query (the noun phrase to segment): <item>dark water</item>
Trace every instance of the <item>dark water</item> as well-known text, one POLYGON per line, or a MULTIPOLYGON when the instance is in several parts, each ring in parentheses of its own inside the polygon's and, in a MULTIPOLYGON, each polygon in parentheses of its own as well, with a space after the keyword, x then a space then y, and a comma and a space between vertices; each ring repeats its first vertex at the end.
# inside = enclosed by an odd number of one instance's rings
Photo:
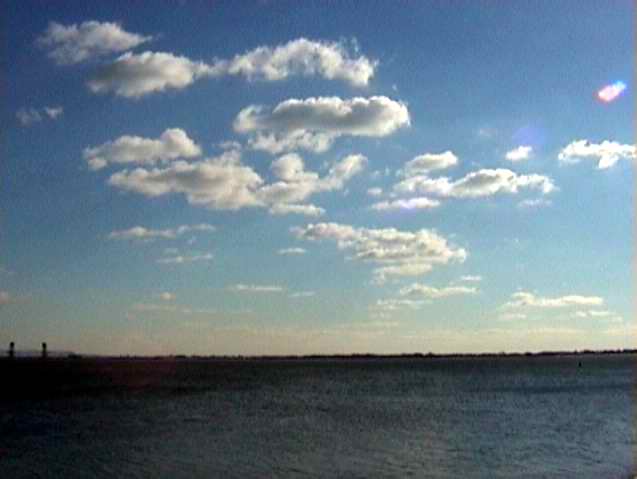
POLYGON ((0 401, 0 478, 45 477, 164 477, 168 478, 367 477, 474 477, 625 478, 634 475, 634 355, 608 356, 477 359, 258 361, 28 361, 0 362, 3 397, 0 401))

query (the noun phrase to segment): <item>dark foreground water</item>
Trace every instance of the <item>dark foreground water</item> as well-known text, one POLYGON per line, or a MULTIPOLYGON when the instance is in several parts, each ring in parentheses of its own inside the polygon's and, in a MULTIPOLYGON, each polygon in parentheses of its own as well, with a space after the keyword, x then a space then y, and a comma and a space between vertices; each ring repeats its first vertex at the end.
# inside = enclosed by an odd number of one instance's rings
POLYGON ((306 477, 438 477, 469 478, 473 477, 626 478, 634 475, 634 355, 608 356, 516 358, 258 361, 110 361, 104 360, 0 361, 0 478, 44 477, 77 478, 106 477, 231 478, 306 477))

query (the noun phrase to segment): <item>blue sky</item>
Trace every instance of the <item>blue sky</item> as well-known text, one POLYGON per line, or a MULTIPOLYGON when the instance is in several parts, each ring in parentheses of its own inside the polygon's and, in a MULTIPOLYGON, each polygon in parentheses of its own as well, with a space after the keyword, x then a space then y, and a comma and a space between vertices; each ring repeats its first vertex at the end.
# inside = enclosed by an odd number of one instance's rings
POLYGON ((367 3, 281 2, 185 2, 181 5, 26 1, 6 4, 2 61, 6 93, 0 119, 3 131, 0 248, 0 342, 31 349, 46 340, 51 348, 109 354, 229 354, 462 352, 633 347, 632 283, 634 124, 633 2, 454 2, 367 3), (602 101, 599 90, 620 80, 627 88, 611 101, 602 101))

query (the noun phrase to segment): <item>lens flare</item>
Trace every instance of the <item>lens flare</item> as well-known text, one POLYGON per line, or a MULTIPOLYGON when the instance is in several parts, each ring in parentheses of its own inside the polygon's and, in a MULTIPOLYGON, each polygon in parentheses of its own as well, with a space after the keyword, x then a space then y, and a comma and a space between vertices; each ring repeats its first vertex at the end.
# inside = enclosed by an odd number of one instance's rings
POLYGON ((621 81, 618 81, 614 83, 604 87, 598 91, 597 95, 600 100, 604 102, 609 103, 613 101, 619 97, 624 91, 627 87, 625 83, 621 81))

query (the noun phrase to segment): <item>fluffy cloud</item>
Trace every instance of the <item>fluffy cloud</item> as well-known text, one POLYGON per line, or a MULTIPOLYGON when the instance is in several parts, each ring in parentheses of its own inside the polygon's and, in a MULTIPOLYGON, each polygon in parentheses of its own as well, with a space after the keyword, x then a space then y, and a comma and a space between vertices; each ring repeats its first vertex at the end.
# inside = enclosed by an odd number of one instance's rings
POLYGON ((98 170, 110 164, 145 164, 150 165, 160 162, 165 162, 179 158, 189 158, 201 156, 201 149, 182 129, 172 128, 164 131, 158 139, 152 139, 126 135, 96 147, 84 148, 83 157, 92 170, 98 170))
POLYGON ((325 176, 321 177, 316 173, 305 170, 302 158, 294 154, 288 154, 274 161, 271 168, 278 181, 268 184, 251 168, 240 163, 240 152, 234 150, 223 152, 219 157, 192 163, 181 161, 175 161, 165 168, 125 170, 111 176, 109 183, 118 188, 143 194, 152 197, 173 193, 183 193, 191 204, 204 206, 211 209, 227 209, 234 210, 246 207, 268 207, 272 214, 282 214, 295 213, 316 216, 324 213, 324 209, 308 204, 300 204, 313 194, 342 189, 348 180, 362 171, 368 161, 363 155, 349 155, 333 165, 325 176))
POLYGON ((369 196, 376 197, 382 196, 383 192, 383 189, 379 187, 372 187, 374 188, 370 188, 366 191, 369 196))
POLYGON ((530 158, 533 151, 533 148, 530 146, 519 146, 514 149, 507 152, 505 156, 505 159, 512 162, 518 162, 526 160, 530 158))
POLYGON ((196 232, 213 232, 217 229, 213 226, 208 224, 197 224, 195 225, 183 225, 176 228, 156 230, 157 229, 149 229, 141 226, 137 226, 124 230, 112 231, 107 238, 118 240, 131 240, 152 241, 156 239, 174 239, 184 234, 196 232))
POLYGON ((409 161, 405 164, 404 169, 399 173, 406 177, 410 177, 425 174, 431 171, 445 169, 458 164, 458 157, 450 151, 446 151, 438 154, 432 153, 427 153, 420 155, 409 161))
POLYGON ((256 79, 271 81, 282 80, 292 75, 315 76, 320 76, 330 80, 336 79, 345 81, 355 86, 366 86, 374 73, 377 63, 363 56, 352 58, 343 43, 312 41, 304 38, 300 38, 276 47, 262 46, 235 57, 230 60, 217 60, 212 64, 213 75, 241 75, 251 80, 256 79))
POLYGON ((526 199, 519 202, 517 206, 520 208, 535 208, 546 207, 552 205, 551 201, 544 198, 536 198, 532 199, 526 199))
POLYGON ((473 287, 459 286, 450 286, 439 288, 434 287, 422 284, 413 283, 412 285, 402 288, 399 293, 402 296, 417 296, 432 299, 436 299, 459 295, 472 295, 478 293, 477 288, 473 287))
POLYGON ((469 282, 479 282, 483 280, 482 276, 476 275, 464 275, 460 277, 461 282, 462 281, 469 282))
POLYGON ((507 169, 483 169, 470 173, 454 182, 447 177, 432 178, 425 175, 416 176, 403 180, 394 186, 395 191, 402 193, 430 194, 442 197, 465 198, 474 198, 490 196, 501 193, 516 194, 522 189, 538 190, 543 194, 552 193, 556 188, 551 178, 539 174, 521 175, 507 169))
POLYGON ((466 259, 467 253, 464 249, 455 247, 449 244, 445 238, 430 230, 422 229, 415 232, 402 231, 391 228, 379 229, 357 228, 352 226, 335 223, 308 224, 304 227, 295 227, 290 230, 297 238, 312 241, 328 240, 335 241, 340 250, 353 250, 353 259, 374 263, 380 266, 375 272, 375 281, 384 282, 388 276, 414 276, 426 273, 436 264, 446 264, 452 261, 462 262, 466 259))
POLYGON ((59 106, 55 107, 50 106, 46 106, 42 109, 30 108, 20 108, 16 113, 16 118, 22 126, 29 126, 35 123, 41 122, 45 119, 55 120, 63 114, 63 107, 59 106))
POLYGON ((284 287, 276 285, 265 285, 243 284, 237 284, 227 288, 231 291, 235 292, 258 293, 279 293, 285 291, 284 287))
POLYGON ((167 292, 163 292, 158 295, 159 299, 163 300, 164 301, 173 301, 176 299, 176 295, 173 293, 167 292))
POLYGON ((373 312, 379 312, 384 313, 407 309, 416 310, 421 308, 427 302, 422 300, 398 299, 384 299, 378 300, 375 304, 371 305, 369 309, 373 312))
POLYGON ((343 135, 375 137, 387 136, 402 127, 410 125, 409 113, 406 105, 383 96, 376 96, 368 98, 359 97, 347 100, 336 97, 324 97, 286 100, 270 111, 261 106, 252 105, 241 110, 234 121, 234 130, 240 133, 257 135, 248 140, 251 148, 264 150, 274 154, 297 149, 303 149, 319 153, 328 150, 335 139, 343 135))
POLYGON ((418 198, 404 199, 400 199, 392 201, 385 201, 376 203, 371 206, 372 209, 379 211, 409 210, 424 209, 430 209, 438 207, 440 205, 440 201, 431 199, 424 197, 416 197, 418 198))
POLYGON ((504 308, 536 307, 539 308, 560 308, 574 306, 600 306, 604 304, 603 298, 595 296, 568 295, 552 298, 535 296, 533 293, 520 291, 512 294, 511 301, 505 303, 504 308))
POLYGON ((169 89, 182 89, 190 85, 196 80, 211 74, 211 67, 202 62, 195 62, 185 57, 163 52, 144 52, 140 54, 133 54, 129 52, 122 55, 112 63, 99 69, 87 84, 91 91, 98 94, 112 92, 117 95, 129 98, 138 98, 151 93, 159 92, 169 89))
POLYGON ((577 163, 582 159, 590 158, 598 161, 597 165, 598 169, 606 169, 612 167, 620 160, 624 159, 631 160, 635 160, 637 156, 635 145, 622 144, 612 141, 604 141, 598 144, 592 143, 587 140, 578 140, 572 142, 561 150, 558 156, 558 161, 569 164, 577 163))
POLYGON ((301 255, 306 253, 306 250, 303 248, 297 247, 293 247, 291 248, 287 248, 279 249, 278 252, 279 255, 301 255))
POLYGON ((45 32, 36 40, 36 44, 42 48, 48 50, 48 56, 60 65, 76 64, 85 60, 112 53, 121 52, 135 47, 152 39, 152 37, 127 32, 117 23, 107 22, 87 21, 80 24, 72 24, 67 26, 54 22, 50 22, 45 32))
POLYGON ((180 255, 161 258, 157 260, 157 263, 162 264, 181 264, 197 262, 205 262, 213 260, 213 256, 210 252, 205 254, 180 255))

